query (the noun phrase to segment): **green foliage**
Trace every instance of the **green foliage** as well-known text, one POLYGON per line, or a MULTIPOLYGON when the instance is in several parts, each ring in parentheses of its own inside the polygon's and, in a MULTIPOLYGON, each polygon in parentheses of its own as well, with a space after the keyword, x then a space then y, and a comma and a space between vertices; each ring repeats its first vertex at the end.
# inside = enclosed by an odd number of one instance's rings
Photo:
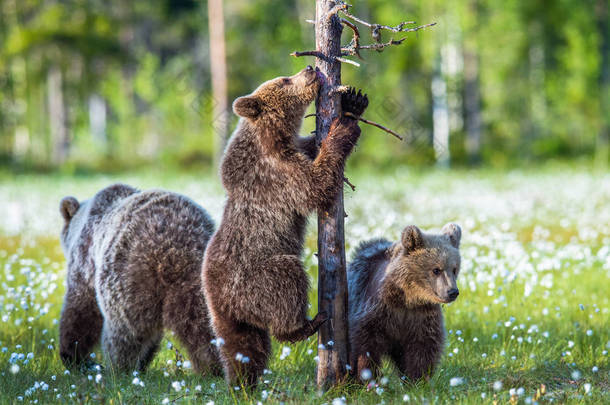
MULTIPOLYGON (((463 50, 473 49, 478 61, 483 163, 495 166, 553 158, 592 157, 599 145, 599 135, 610 119, 599 102, 606 94, 599 84, 603 58, 599 51, 603 35, 595 22, 601 17, 595 0, 554 2, 511 0, 396 1, 361 0, 354 3, 351 11, 369 21, 394 25, 403 20, 438 23, 435 27, 405 35, 383 33, 383 39, 408 37, 403 44, 380 52, 363 51, 360 69, 344 64, 342 81, 366 89, 372 102, 365 116, 405 135, 409 139, 402 143, 368 126, 352 163, 389 167, 402 164, 427 165, 434 164, 431 82, 438 67, 447 86, 450 111, 452 163, 459 165, 469 162, 464 144, 469 134, 465 128, 463 50)), ((210 81, 207 3, 189 0, 160 2, 75 0, 64 1, 2 0, 0 4, 0 164, 24 167, 53 167, 52 153, 57 142, 51 137, 52 119, 49 115, 48 72, 51 66, 60 66, 70 148, 66 166, 106 167, 110 160, 114 168, 163 163, 171 166, 210 165, 214 152, 215 121, 210 81), (106 106, 105 141, 92 136, 88 102, 93 95, 101 96, 106 106)), ((314 48, 313 26, 304 20, 315 18, 315 4, 306 0, 278 1, 255 0, 224 3, 230 101, 251 91, 265 79, 293 73, 305 65, 314 63, 312 58, 291 58, 289 52, 314 48)), ((361 27, 361 43, 372 42, 368 27, 361 27)), ((352 32, 346 28, 342 41, 348 44, 352 32)), ((312 118, 304 124, 304 133, 313 129, 312 118)))

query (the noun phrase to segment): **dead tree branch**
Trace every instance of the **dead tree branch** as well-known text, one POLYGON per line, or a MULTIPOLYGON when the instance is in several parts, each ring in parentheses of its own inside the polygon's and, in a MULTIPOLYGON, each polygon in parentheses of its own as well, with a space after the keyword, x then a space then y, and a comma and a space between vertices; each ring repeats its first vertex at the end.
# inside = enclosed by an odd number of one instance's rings
POLYGON ((347 184, 352 190, 353 191, 357 190, 356 189, 355 185, 352 184, 347 177, 344 176, 343 180, 345 184, 347 184))
POLYGON ((368 120, 361 117, 358 117, 353 114, 349 112, 344 112, 344 115, 352 118, 357 119, 362 122, 376 127, 394 136, 400 140, 402 141, 403 137, 394 131, 384 126, 373 121, 368 120))
POLYGON ((360 34, 357 26, 350 21, 342 18, 340 18, 340 22, 351 29, 353 33, 353 37, 350 43, 347 47, 342 48, 342 53, 345 55, 355 55, 359 57, 357 58, 363 59, 359 52, 359 49, 362 49, 360 45, 359 38, 360 40, 360 34))
POLYGON ((290 55, 295 57, 308 56, 313 56, 317 58, 321 59, 329 63, 333 61, 350 64, 359 67, 360 65, 359 63, 339 56, 334 57, 330 57, 318 51, 293 51, 290 55))

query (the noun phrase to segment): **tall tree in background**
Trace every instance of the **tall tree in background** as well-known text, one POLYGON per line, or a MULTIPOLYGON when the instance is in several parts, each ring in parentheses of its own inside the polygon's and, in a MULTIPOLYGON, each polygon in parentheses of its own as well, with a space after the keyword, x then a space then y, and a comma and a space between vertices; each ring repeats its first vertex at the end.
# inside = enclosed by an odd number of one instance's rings
MULTIPOLYGON (((369 23, 350 14, 348 10, 350 6, 339 0, 316 0, 315 36, 316 51, 294 52, 292 56, 316 56, 316 65, 326 77, 316 101, 316 137, 318 144, 327 136, 332 121, 340 115, 341 69, 341 62, 359 66, 357 62, 345 58, 345 56, 360 56, 361 50, 373 50, 382 51, 386 47, 402 43, 405 38, 391 39, 384 43, 382 39, 382 29, 396 33, 415 31, 430 25, 408 28, 412 22, 403 22, 395 27, 369 23), (374 43, 367 45, 360 45, 360 33, 353 21, 370 28, 374 43), (341 37, 343 24, 352 30, 353 38, 349 45, 341 46, 341 37), (344 18, 339 17, 338 12, 343 14, 344 18)), ((318 212, 318 311, 327 313, 330 320, 320 327, 318 337, 318 357, 317 382, 319 387, 326 388, 343 380, 347 375, 347 365, 349 361, 346 260, 345 254, 343 190, 336 197, 332 207, 325 211, 318 212)), ((396 134, 377 124, 373 124, 391 133, 396 134)), ((367 120, 361 118, 362 122, 371 123, 367 120)))
POLYGON ((68 155, 70 143, 69 140, 69 133, 67 123, 66 109, 61 68, 57 63, 53 63, 49 68, 47 74, 47 83, 48 87, 47 92, 48 100, 47 105, 48 111, 52 152, 52 163, 59 166, 64 163, 68 155))
POLYGON ((464 97, 464 107, 466 138, 465 147, 468 158, 470 164, 476 164, 480 163, 481 143, 481 131, 480 90, 478 41, 478 37, 475 31, 478 24, 479 12, 479 0, 470 0, 469 5, 470 12, 468 14, 472 20, 470 30, 468 30, 469 37, 464 39, 463 50, 464 97))
POLYGON ((597 157, 599 162, 605 166, 608 165, 608 161, 610 149, 610 38, 609 21, 610 17, 608 4, 608 0, 597 0, 596 9, 596 13, 599 36, 600 63, 598 80, 600 96, 599 97, 601 116, 601 123, 598 135, 597 144, 597 157))
POLYGON ((229 129, 229 119, 227 85, 227 73, 225 43, 224 23, 223 4, 223 0, 208 0, 208 17, 209 31, 210 53, 210 62, 212 86, 213 112, 213 126, 215 133, 215 149, 214 161, 216 168, 218 165, 227 141, 229 129))

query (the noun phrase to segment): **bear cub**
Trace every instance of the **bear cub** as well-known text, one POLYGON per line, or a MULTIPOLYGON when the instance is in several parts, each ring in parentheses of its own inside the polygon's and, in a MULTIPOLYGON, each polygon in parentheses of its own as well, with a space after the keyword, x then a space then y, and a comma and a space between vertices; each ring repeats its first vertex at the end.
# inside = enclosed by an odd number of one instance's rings
POLYGON ((399 242, 393 243, 384 239, 373 240, 361 243, 348 266, 349 330, 351 348, 350 363, 352 373, 362 380, 376 377, 383 357, 389 357, 402 375, 413 381, 431 374, 440 361, 444 345, 445 334, 441 304, 453 302, 459 294, 456 282, 460 269, 460 258, 459 247, 461 236, 461 227, 451 223, 444 226, 440 234, 425 234, 416 226, 407 226, 403 231, 399 242))
MULTIPOLYGON (((357 119, 341 116, 332 122, 327 136, 318 146, 314 136, 300 138, 299 131, 306 108, 316 97, 326 78, 317 70, 309 66, 294 76, 276 78, 262 84, 252 94, 235 99, 233 110, 241 118, 225 152, 221 166, 221 180, 228 196, 221 223, 209 244, 204 260, 202 275, 206 300, 209 308, 214 331, 221 345, 220 352, 227 381, 231 383, 242 382, 252 387, 265 368, 271 349, 270 333, 281 341, 293 342, 305 339, 314 333, 326 319, 326 314, 318 314, 312 321, 307 318, 309 280, 301 261, 307 217, 311 212, 329 206, 342 186, 345 161, 359 138, 360 132, 357 119)), ((369 103, 365 95, 352 91, 342 94, 342 109, 359 117, 369 103)))
POLYGON ((165 328, 173 331, 186 349, 195 371, 217 374, 221 371, 217 350, 210 342, 213 338, 201 285, 200 272, 205 248, 214 230, 213 221, 204 209, 185 196, 161 190, 139 191, 127 185, 116 184, 99 191, 93 198, 80 202, 75 197, 65 197, 60 204, 60 211, 65 221, 60 240, 67 262, 67 288, 60 321, 60 357, 67 367, 87 365, 88 354, 101 337, 103 352, 110 366, 119 371, 144 370, 157 350, 165 328))

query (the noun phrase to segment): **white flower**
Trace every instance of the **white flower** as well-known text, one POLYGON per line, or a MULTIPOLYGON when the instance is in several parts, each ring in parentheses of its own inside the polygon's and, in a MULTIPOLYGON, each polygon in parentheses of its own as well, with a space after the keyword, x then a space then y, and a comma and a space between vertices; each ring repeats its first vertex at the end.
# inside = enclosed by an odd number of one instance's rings
POLYGON ((215 345, 216 347, 220 347, 224 345, 225 343, 224 339, 220 337, 211 340, 211 344, 215 345))
POLYGON ((281 355, 280 356, 280 360, 283 360, 290 355, 291 351, 291 348, 287 346, 283 346, 281 355))
POLYGON ((372 378, 372 371, 366 368, 362 370, 361 374, 361 378, 364 380, 368 380, 372 378))
POLYGON ((454 387, 455 386, 461 385, 463 382, 463 378, 459 377, 454 377, 450 379, 450 386, 454 387))
POLYGON ((164 405, 169 404, 170 401, 169 398, 168 399, 167 397, 163 399, 161 403, 164 405))
POLYGON ((503 385, 502 382, 503 381, 498 380, 494 382, 493 387, 494 390, 497 391, 501 390, 503 385))
POLYGON ((180 382, 176 381, 173 381, 171 385, 173 389, 177 392, 179 392, 181 390, 182 386, 180 382))
POLYGON ((12 364, 10 368, 10 372, 13 374, 17 374, 18 373, 20 369, 19 365, 15 364, 12 364))
POLYGON ((591 389, 591 385, 590 383, 586 383, 582 386, 584 387, 585 393, 589 393, 591 389))
POLYGON ((589 329, 589 330, 586 331, 586 335, 588 336, 592 336, 593 335, 593 331, 589 329))
POLYGON ((139 386, 143 387, 145 386, 143 381, 142 381, 137 377, 136 377, 132 380, 132 384, 135 385, 141 385, 139 386))
POLYGON ((185 362, 184 360, 183 366, 184 368, 189 369, 192 367, 192 363, 188 360, 186 360, 185 362))
POLYGON ((573 380, 577 380, 581 378, 581 374, 580 371, 576 370, 574 370, 571 374, 571 376, 573 380))

